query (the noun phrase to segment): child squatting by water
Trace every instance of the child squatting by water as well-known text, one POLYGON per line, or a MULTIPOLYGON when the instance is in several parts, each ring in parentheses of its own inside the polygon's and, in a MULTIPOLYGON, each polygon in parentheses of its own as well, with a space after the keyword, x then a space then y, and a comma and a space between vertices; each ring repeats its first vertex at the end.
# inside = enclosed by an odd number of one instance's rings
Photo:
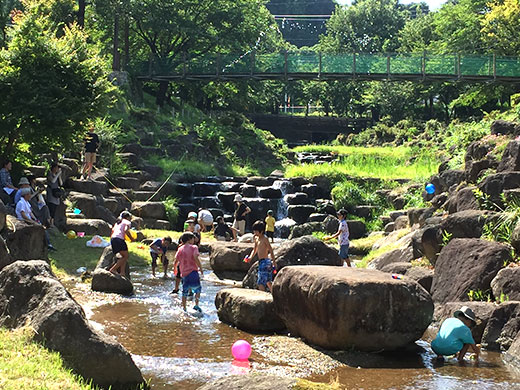
POLYGON ((265 291, 266 287, 271 291, 273 276, 273 265, 276 266, 275 256, 268 238, 264 235, 265 231, 265 224, 261 221, 256 221, 252 227, 255 239, 254 248, 248 259, 253 259, 255 255, 258 255, 258 275, 257 285, 259 290, 265 291), (268 258, 270 254, 271 258, 268 258))

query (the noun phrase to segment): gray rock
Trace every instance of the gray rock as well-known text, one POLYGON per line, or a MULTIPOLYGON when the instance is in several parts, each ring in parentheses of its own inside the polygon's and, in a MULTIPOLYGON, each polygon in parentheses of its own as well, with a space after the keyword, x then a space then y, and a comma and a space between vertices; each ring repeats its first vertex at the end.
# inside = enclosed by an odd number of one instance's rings
POLYGON ((26 262, 16 262, 4 268, 0 274, 0 296, 4 297, 0 302, 0 326, 12 329, 22 327, 29 323, 34 331, 34 339, 43 342, 47 348, 59 352, 65 363, 69 367, 77 374, 96 385, 106 388, 110 386, 114 389, 133 389, 145 384, 144 378, 132 360, 131 355, 116 341, 91 327, 82 309, 53 274, 48 264, 42 261, 30 261, 26 262))
POLYGON ((291 232, 289 236, 289 240, 305 236, 312 235, 313 232, 321 232, 323 228, 323 224, 319 222, 309 222, 300 225, 296 225, 292 227, 291 232))
POLYGON ((381 270, 383 272, 395 274, 405 275, 408 270, 412 268, 412 264, 408 262, 394 262, 396 263, 391 263, 383 267, 381 270))
MULTIPOLYGON (((107 270, 108 271, 116 261, 116 259, 114 256, 111 246, 105 247, 101 255, 95 268, 96 270, 99 269, 107 270)), ((125 268, 125 275, 126 279, 130 280, 131 279, 130 272, 130 267, 128 261, 125 268)))
POLYGON ((498 298, 505 294, 508 300, 520 301, 520 267, 507 267, 502 269, 501 269, 495 277, 491 282, 491 287, 494 297, 498 298))
POLYGON ((280 316, 292 334, 305 338, 308 342, 326 349, 355 349, 365 351, 395 350, 421 338, 431 321, 433 314, 433 304, 430 296, 423 288, 413 281, 405 279, 401 280, 392 279, 389 274, 378 271, 337 267, 315 266, 294 266, 285 268, 278 273, 273 285, 273 295, 276 313, 280 316))
POLYGON ((308 217, 309 222, 323 222, 328 215, 329 214, 313 213, 308 217))
POLYGON ((220 191, 221 186, 220 183, 198 182, 194 183, 193 184, 193 196, 199 197, 210 196, 215 196, 218 191, 220 191))
POLYGON ((491 134, 508 135, 508 134, 515 135, 519 135, 520 133, 520 124, 517 123, 499 119, 500 120, 495 120, 491 125, 491 134))
POLYGON ((403 215, 395 219, 394 225, 394 229, 397 230, 404 229, 408 227, 409 227, 408 216, 404 215, 403 215))
POLYGON ((257 187, 252 185, 244 184, 242 184, 240 188, 240 193, 241 191, 242 196, 249 198, 255 198, 257 195, 257 187))
POLYGON ((411 267, 406 271, 405 276, 415 281, 421 285, 427 292, 430 292, 432 284, 434 272, 434 270, 423 267, 411 267))
POLYGON ((47 260, 47 247, 44 228, 40 225, 34 224, 19 220, 10 216, 8 217, 9 225, 5 242, 9 251, 12 260, 47 260))
POLYGON ((103 269, 97 268, 92 274, 91 287, 93 291, 97 291, 109 293, 115 293, 128 296, 133 294, 133 286, 131 282, 126 278, 122 276, 103 269))
POLYGON ((502 158, 497 168, 497 172, 512 171, 520 171, 520 141, 514 140, 507 145, 502 158))
POLYGON ((339 228, 339 220, 334 216, 330 215, 326 217, 326 218, 323 222, 323 231, 328 234, 333 234, 337 232, 339 228))
POLYGON ((483 347, 490 350, 499 351, 504 351, 509 349, 520 330, 520 302, 516 301, 508 301, 496 306, 494 311, 488 322, 483 334, 482 341, 483 347))
POLYGON ((367 230, 366 226, 364 222, 360 220, 347 220, 347 224, 349 229, 349 237, 351 240, 354 239, 358 239, 366 236, 367 232, 367 230))
POLYGON ((374 259, 368 264, 367 268, 371 269, 384 270, 386 267, 395 263, 409 263, 413 258, 413 249, 410 245, 405 247, 392 250, 379 256, 374 259))
POLYGON ((9 252, 6 244, 5 241, 1 235, 0 237, 0 271, 6 266, 14 262, 9 252))
POLYGON ((315 184, 306 184, 301 186, 301 190, 302 192, 307 194, 310 199, 317 199, 318 197, 318 186, 315 184))
POLYGON ((106 221, 99 219, 67 219, 65 230, 72 230, 76 232, 83 232, 87 235, 92 235, 111 236, 111 227, 106 221))
POLYGON ((517 369, 520 369, 520 334, 519 332, 510 347, 507 351, 503 356, 504 361, 512 366, 517 369))
POLYGON ((502 206, 501 194, 506 190, 516 189, 520 188, 520 172, 499 172, 499 173, 487 176, 482 181, 478 186, 480 190, 487 194, 491 197, 491 201, 495 202, 497 205, 502 206))
POLYGON ((242 375, 238 375, 226 376, 215 381, 204 385, 197 390, 266 390, 270 390, 274 389, 279 390, 296 390, 295 387, 297 380, 289 377, 282 377, 260 373, 252 373, 254 374, 242 375))
POLYGON ((71 188, 77 192, 95 195, 103 195, 107 194, 108 190, 108 185, 106 182, 98 181, 90 181, 75 179, 69 179, 68 182, 71 188))
POLYGON ((254 177, 250 177, 246 180, 246 184, 254 186, 270 186, 274 183, 275 179, 275 178, 268 177, 264 177, 252 176, 254 177))
POLYGON ((215 303, 219 319, 224 322, 246 331, 261 332, 272 332, 282 330, 286 327, 281 320, 274 312, 273 298, 271 294, 263 291, 240 288, 226 288, 221 290, 216 294, 215 303))
POLYGON ((303 223, 307 222, 308 218, 311 214, 316 212, 316 207, 311 205, 290 205, 292 206, 288 206, 288 217, 292 219, 298 223, 303 223))
POLYGON ((166 213, 164 204, 161 202, 133 202, 131 208, 130 212, 134 215, 143 218, 166 219, 166 213))
POLYGON ((282 198, 282 193, 281 189, 272 187, 258 187, 258 193, 261 198, 276 199, 282 198))
POLYGON ((290 205, 302 205, 309 204, 310 202, 307 194, 302 192, 297 192, 297 193, 285 195, 284 200, 290 205))
POLYGON ((245 256, 250 254, 253 249, 253 244, 237 243, 211 242, 207 244, 210 251, 210 264, 213 271, 218 277, 223 278, 237 280, 242 280, 246 275, 251 266, 258 258, 256 257, 247 263, 243 261, 245 256))

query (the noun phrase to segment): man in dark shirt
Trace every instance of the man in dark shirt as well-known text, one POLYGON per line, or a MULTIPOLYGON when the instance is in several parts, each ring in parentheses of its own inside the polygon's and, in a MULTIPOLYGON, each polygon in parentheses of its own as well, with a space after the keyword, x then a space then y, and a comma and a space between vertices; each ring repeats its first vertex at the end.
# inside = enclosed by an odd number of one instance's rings
POLYGON ((88 133, 86 135, 84 140, 85 142, 85 162, 82 173, 82 177, 86 176, 87 180, 91 180, 91 173, 93 165, 96 161, 96 155, 97 149, 99 145, 99 140, 98 135, 94 132, 94 128, 95 127, 91 126, 88 133))
POLYGON ((246 215, 252 211, 243 201, 242 196, 237 194, 234 199, 236 206, 234 214, 234 219, 233 228, 237 229, 242 236, 245 233, 246 221, 246 215))
POLYGON ((234 241, 237 241, 237 230, 231 227, 226 224, 223 217, 219 216, 216 220, 217 224, 214 230, 214 235, 218 242, 219 241, 227 241, 229 235, 230 239, 232 237, 234 241))

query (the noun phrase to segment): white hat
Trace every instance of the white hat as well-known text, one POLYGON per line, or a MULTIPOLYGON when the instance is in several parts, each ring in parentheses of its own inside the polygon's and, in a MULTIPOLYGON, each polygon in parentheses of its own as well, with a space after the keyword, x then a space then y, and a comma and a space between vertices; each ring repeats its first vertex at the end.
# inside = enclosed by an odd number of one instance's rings
POLYGON ((192 211, 193 212, 189 212, 188 214, 188 218, 197 218, 198 214, 197 213, 192 211))
POLYGON ((243 200, 242 196, 238 194, 236 196, 235 194, 234 201, 235 202, 242 202, 243 200))
POLYGON ((461 315, 465 316, 467 318, 472 321, 476 324, 477 322, 476 317, 474 313, 470 308, 466 306, 462 306, 459 310, 455 311, 454 314, 455 317, 459 317, 461 315))

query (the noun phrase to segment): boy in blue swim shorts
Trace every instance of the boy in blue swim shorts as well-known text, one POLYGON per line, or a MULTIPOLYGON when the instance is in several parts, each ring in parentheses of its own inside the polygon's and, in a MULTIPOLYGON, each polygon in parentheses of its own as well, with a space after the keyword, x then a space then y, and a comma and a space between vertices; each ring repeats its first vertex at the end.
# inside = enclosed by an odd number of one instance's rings
POLYGON ((178 263, 180 271, 180 275, 182 278, 182 305, 185 312, 186 310, 186 303, 190 290, 195 294, 195 305, 193 309, 200 312, 202 311, 199 305, 201 290, 201 284, 198 272, 199 270, 202 277, 203 273, 202 266, 199 259, 199 252, 198 247, 194 245, 196 237, 192 232, 184 232, 180 238, 181 244, 176 254, 174 265, 174 270, 178 263))
POLYGON ((249 258, 253 259, 256 254, 259 260, 258 263, 257 285, 259 290, 264 291, 268 288, 271 291, 273 276, 273 265, 276 265, 274 252, 269 242, 269 240, 265 235, 265 224, 261 221, 257 221, 253 224, 252 228, 255 238, 255 243, 254 248, 249 258))

